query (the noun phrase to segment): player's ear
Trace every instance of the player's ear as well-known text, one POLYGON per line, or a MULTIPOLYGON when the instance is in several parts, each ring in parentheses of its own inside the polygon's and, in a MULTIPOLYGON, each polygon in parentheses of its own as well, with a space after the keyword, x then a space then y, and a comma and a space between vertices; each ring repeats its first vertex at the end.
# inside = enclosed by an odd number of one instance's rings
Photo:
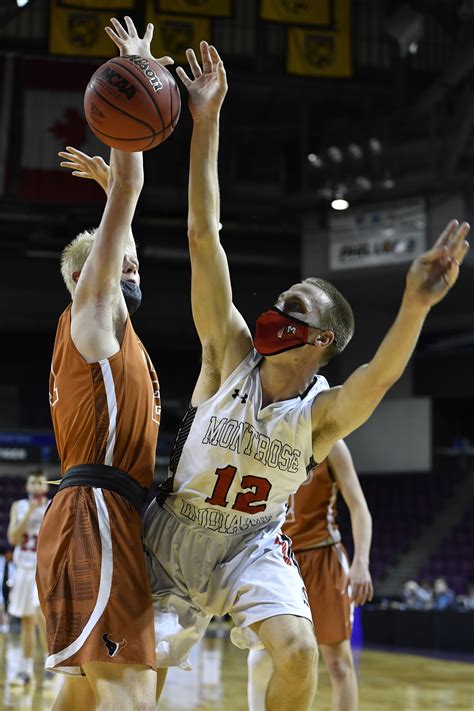
POLYGON ((81 272, 79 271, 74 271, 72 274, 72 278, 75 284, 76 282, 76 285, 79 278, 81 272))
POLYGON ((335 339, 335 334, 331 331, 325 331, 319 333, 316 338, 314 345, 328 346, 332 344, 335 339))

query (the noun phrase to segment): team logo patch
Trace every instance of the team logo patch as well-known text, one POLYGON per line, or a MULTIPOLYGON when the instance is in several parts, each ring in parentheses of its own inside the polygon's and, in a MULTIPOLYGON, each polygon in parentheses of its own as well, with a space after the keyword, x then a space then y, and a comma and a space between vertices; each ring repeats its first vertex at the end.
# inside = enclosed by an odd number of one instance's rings
POLYGON ((305 37, 305 55, 308 62, 314 67, 318 69, 324 69, 334 64, 336 56, 336 47, 334 37, 315 34, 307 34, 305 37))
POLYGON ((108 638, 110 634, 106 633, 101 636, 107 649, 109 657, 115 657, 119 652, 122 649, 127 645, 127 640, 124 639, 120 642, 116 642, 108 638))
POLYGON ((248 398, 248 394, 240 395, 240 390, 236 388, 234 391, 234 393, 232 395, 233 399, 240 398, 242 404, 244 404, 246 403, 248 398))
POLYGON ((101 29, 99 20, 96 14, 92 13, 79 13, 76 12, 68 14, 68 20, 67 24, 68 34, 68 38, 72 45, 81 49, 92 47, 97 41, 101 29))

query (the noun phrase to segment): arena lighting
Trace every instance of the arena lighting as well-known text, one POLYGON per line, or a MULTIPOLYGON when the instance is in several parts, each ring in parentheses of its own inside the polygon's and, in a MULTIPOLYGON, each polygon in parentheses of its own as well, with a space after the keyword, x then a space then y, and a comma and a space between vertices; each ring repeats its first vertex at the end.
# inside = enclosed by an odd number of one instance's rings
POLYGON ((349 208, 349 202, 344 198, 334 198, 331 203, 331 207, 335 210, 342 211, 340 210, 345 210, 349 208))
POLYGON ((370 150, 372 154, 377 155, 381 154, 382 150, 382 145, 379 139, 374 137, 373 137, 369 139, 368 144, 370 150))
POLYGON ((328 156, 333 163, 338 164, 342 163, 343 159, 343 155, 342 150, 338 147, 336 146, 332 146, 327 149, 327 152, 328 156))
POLYGON ((348 145, 348 152, 351 158, 355 160, 361 160, 363 157, 363 150, 358 144, 352 143, 348 145))
POLYGON ((16 3, 17 7, 21 8, 26 6, 28 4, 29 0, 16 0, 16 3))
POLYGON ((424 30, 424 19, 422 14, 417 12, 406 3, 403 3, 391 17, 385 20, 385 29, 388 35, 397 41, 399 47, 400 57, 405 57, 409 54, 416 54, 418 50, 418 43, 423 38, 424 30))
POLYGON ((364 176, 358 176, 355 180, 355 184, 357 188, 361 190, 366 191, 370 190, 372 186, 372 184, 371 180, 364 176))
POLYGON ((324 163, 320 157, 314 153, 310 153, 307 157, 308 162, 315 168, 319 168, 323 167, 324 163))

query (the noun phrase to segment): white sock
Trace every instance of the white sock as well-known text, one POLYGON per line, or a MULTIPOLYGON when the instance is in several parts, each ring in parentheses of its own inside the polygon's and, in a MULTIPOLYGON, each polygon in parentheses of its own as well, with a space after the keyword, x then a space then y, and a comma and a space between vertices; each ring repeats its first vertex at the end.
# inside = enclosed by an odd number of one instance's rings
POLYGON ((268 685, 274 669, 272 659, 269 653, 265 650, 250 650, 248 654, 248 701, 249 711, 265 711, 265 698, 268 685))
POLYGON ((33 675, 34 665, 34 661, 32 657, 28 658, 23 657, 22 660, 22 667, 21 671, 22 671, 26 672, 31 678, 33 675))

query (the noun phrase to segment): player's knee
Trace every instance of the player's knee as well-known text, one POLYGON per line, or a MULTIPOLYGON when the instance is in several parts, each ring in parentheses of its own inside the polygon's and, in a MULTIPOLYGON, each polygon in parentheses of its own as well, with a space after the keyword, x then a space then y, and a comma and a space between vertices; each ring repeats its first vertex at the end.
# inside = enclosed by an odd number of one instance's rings
POLYGON ((318 653, 318 648, 314 636, 308 634, 300 637, 295 635, 288 639, 282 650, 278 660, 275 660, 275 665, 280 671, 285 670, 286 674, 291 677, 296 679, 300 679, 304 677, 312 678, 317 673, 318 653))
POLYGON ((332 680, 335 682, 340 683, 344 682, 352 673, 352 666, 349 660, 343 657, 335 657, 327 662, 328 671, 332 680))

